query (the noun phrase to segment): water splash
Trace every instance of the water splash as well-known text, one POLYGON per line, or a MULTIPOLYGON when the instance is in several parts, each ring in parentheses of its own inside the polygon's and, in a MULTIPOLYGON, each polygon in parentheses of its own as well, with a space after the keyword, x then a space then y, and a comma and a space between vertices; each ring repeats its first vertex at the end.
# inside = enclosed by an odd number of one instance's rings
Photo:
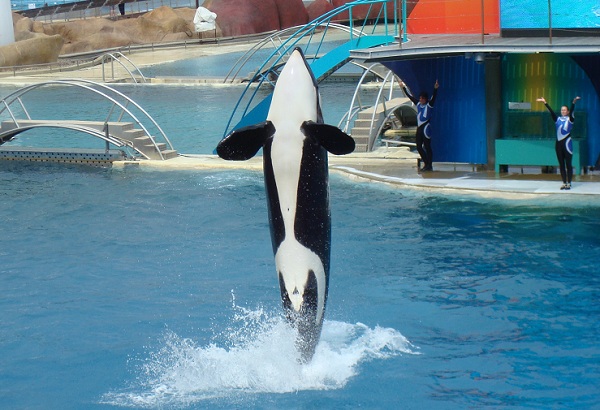
POLYGON ((253 310, 233 306, 235 312, 227 329, 214 337, 215 342, 202 347, 192 339, 181 337, 170 331, 166 331, 158 349, 150 353, 139 368, 138 384, 125 391, 106 393, 101 401, 106 404, 130 407, 181 407, 207 400, 224 399, 239 400, 241 395, 265 393, 286 393, 307 390, 329 390, 343 388, 350 379, 358 373, 360 363, 377 359, 384 359, 402 354, 418 354, 416 349, 404 336, 394 329, 378 327, 371 328, 361 323, 352 324, 338 321, 325 321, 321 338, 312 361, 306 364, 300 364, 300 354, 295 348, 296 333, 281 314, 271 314, 260 308, 253 310))

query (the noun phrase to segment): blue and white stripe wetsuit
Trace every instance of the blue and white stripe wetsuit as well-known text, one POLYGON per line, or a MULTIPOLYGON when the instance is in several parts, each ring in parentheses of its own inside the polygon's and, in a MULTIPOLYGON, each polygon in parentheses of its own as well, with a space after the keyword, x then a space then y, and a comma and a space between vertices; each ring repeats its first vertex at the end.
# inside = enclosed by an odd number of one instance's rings
POLYGON ((573 148, 572 140, 570 135, 574 124, 574 113, 575 103, 571 104, 570 112, 568 116, 558 116, 546 102, 545 105, 547 109, 548 109, 552 118, 555 123, 557 140, 555 146, 556 153, 560 168, 561 177, 564 184, 571 184, 573 172, 572 164, 573 148))
POLYGON ((433 102, 428 102, 424 104, 418 102, 416 103, 417 113, 417 123, 418 127, 421 127, 425 138, 431 139, 431 135, 430 124, 429 124, 432 113, 433 106, 433 102))
POLYGON ((421 103, 418 99, 414 97, 406 87, 402 88, 408 98, 415 104, 417 111, 417 120, 416 143, 418 151, 424 164, 423 170, 432 170, 432 163, 433 155, 431 145, 431 138, 432 136, 430 122, 437 93, 437 88, 434 88, 432 96, 426 103, 421 103))

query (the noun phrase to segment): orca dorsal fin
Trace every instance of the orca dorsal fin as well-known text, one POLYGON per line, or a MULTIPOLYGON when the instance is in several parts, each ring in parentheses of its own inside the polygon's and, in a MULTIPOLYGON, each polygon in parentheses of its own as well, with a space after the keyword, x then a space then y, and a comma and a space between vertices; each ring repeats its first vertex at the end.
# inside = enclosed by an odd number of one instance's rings
POLYGON ((221 140, 217 146, 216 151, 219 156, 226 160, 232 160, 236 161, 247 160, 255 156, 259 149, 263 147, 265 141, 275 133, 275 128, 271 121, 266 121, 261 123, 244 127, 234 131, 221 140))
POLYGON ((312 121, 306 121, 302 124, 301 129, 304 135, 315 140, 324 148, 329 152, 336 155, 341 155, 348 154, 354 151, 355 147, 355 142, 353 138, 336 127, 331 125, 319 123, 312 121))

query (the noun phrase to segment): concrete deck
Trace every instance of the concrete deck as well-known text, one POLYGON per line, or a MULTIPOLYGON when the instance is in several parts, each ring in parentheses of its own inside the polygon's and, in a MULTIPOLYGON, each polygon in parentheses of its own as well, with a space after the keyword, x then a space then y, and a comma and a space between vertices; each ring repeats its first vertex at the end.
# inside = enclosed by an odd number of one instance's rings
MULTIPOLYGON (((558 198, 565 204, 577 199, 593 199, 600 198, 600 173, 576 176, 569 191, 560 190, 561 182, 560 175, 548 174, 530 174, 508 173, 497 174, 492 171, 478 171, 468 164, 434 164, 434 172, 417 173, 417 162, 418 154, 410 152, 406 147, 397 148, 383 147, 374 152, 366 153, 356 153, 344 156, 329 155, 330 172, 338 173, 354 180, 383 183, 403 189, 434 191, 447 194, 468 194, 483 197, 492 197, 519 200, 537 198, 558 198)), ((114 163, 114 166, 138 166, 164 170, 225 169, 243 169, 262 172, 262 157, 258 156, 246 161, 225 161, 214 155, 182 155, 177 158, 164 161, 127 161, 114 163)))

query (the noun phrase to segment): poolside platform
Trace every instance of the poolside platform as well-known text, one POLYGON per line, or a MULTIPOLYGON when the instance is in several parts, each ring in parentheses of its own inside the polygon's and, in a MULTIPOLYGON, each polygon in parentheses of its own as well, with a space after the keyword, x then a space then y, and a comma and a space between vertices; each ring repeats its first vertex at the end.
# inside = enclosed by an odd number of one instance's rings
MULTIPOLYGON (((472 164, 434 163, 434 171, 422 173, 417 172, 417 154, 410 151, 406 147, 394 148, 383 147, 375 151, 366 153, 355 153, 343 156, 329 155, 330 171, 358 181, 382 183, 404 189, 431 191, 450 194, 461 194, 512 199, 553 198, 593 199, 600 198, 600 172, 596 171, 587 174, 574 176, 571 190, 560 190, 561 182, 559 174, 542 174, 520 173, 518 169, 513 172, 501 173, 485 170, 472 164)), ((225 161, 215 155, 184 155, 165 161, 117 161, 112 166, 137 166, 165 170, 224 169, 243 169, 262 172, 262 157, 258 156, 246 161, 225 161)))
MULTIPOLYGON (((569 201, 575 198, 600 198, 600 170, 574 176, 572 189, 567 191, 559 190, 562 183, 559 175, 543 173, 514 167, 500 173, 470 164, 446 164, 434 163, 434 172, 419 173, 417 169, 418 154, 410 151, 408 147, 384 146, 372 152, 356 153, 344 156, 329 156, 330 171, 356 180, 388 184, 399 188, 432 191, 454 194, 471 194, 483 197, 498 197, 516 199, 551 197, 569 201)), ((457 47, 461 50, 450 49, 457 36, 412 36, 411 42, 378 48, 375 56, 375 50, 363 50, 352 55, 369 60, 373 58, 397 58, 400 53, 409 57, 413 53, 440 53, 474 51, 488 51, 504 47, 515 48, 523 46, 514 40, 507 40, 487 35, 483 45, 475 36, 463 36, 461 43, 457 47)), ((113 167, 141 166, 160 170, 195 169, 246 169, 262 172, 262 158, 258 157, 242 162, 225 161, 214 155, 183 154, 166 161, 146 160, 137 161, 119 160, 112 162, 113 167)), ((128 56, 139 68, 163 62, 245 50, 251 46, 251 41, 245 41, 225 43, 210 47, 205 45, 140 50, 128 56)), ((24 72, 14 75, 0 77, 1 83, 35 83, 64 77, 65 72, 36 73, 24 72)), ((191 78, 165 77, 156 79, 152 83, 175 84, 206 84, 220 81, 213 78, 191 78)), ((68 74, 72 77, 83 78, 94 78, 94 70, 82 69, 68 74)), ((566 40, 556 39, 553 46, 572 47, 572 44, 563 44, 566 40)), ((543 44, 534 44, 537 48, 543 44)))
POLYGON ((483 55, 477 53, 529 53, 533 54, 540 53, 596 53, 600 45, 600 37, 596 36, 576 37, 569 37, 561 36, 550 39, 546 37, 504 37, 498 34, 487 34, 483 35, 469 34, 411 34, 408 42, 398 42, 394 44, 370 49, 360 49, 351 51, 351 57, 369 62, 376 61, 395 61, 407 59, 464 55, 474 59, 478 62, 483 62, 483 55))
POLYGON ((74 164, 103 165, 109 165, 114 162, 123 160, 125 156, 123 152, 119 150, 85 149, 69 148, 71 149, 57 148, 40 148, 18 147, 0 147, 0 160, 5 161, 20 161, 43 162, 54 162, 74 164))

